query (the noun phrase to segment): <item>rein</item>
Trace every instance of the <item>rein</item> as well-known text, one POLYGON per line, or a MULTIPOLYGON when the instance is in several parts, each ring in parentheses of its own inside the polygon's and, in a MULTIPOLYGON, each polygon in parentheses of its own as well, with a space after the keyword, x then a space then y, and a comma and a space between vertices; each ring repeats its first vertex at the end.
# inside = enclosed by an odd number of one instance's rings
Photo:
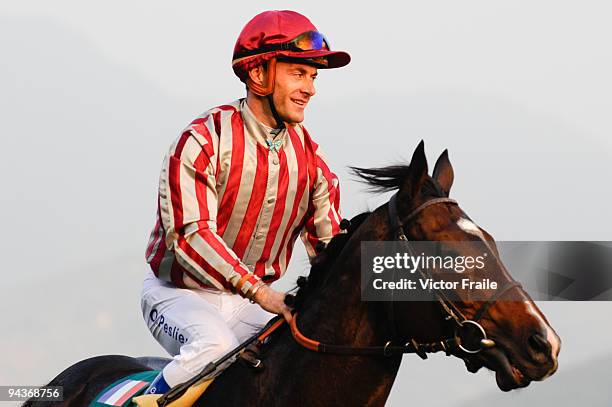
MULTIPOLYGON (((392 340, 387 341, 384 345, 357 347, 322 343, 307 337, 301 333, 297 325, 297 312, 293 317, 290 323, 291 333, 296 342, 307 349, 321 353, 341 355, 379 355, 388 356, 407 353, 415 353, 423 359, 427 359, 427 353, 432 353, 444 351, 448 357, 455 350, 460 350, 471 355, 495 346, 495 342, 487 337, 486 331, 478 321, 485 315, 491 304, 497 300, 508 291, 516 287, 522 288, 519 282, 512 280, 498 289, 490 299, 481 307, 477 311, 472 319, 467 318, 453 302, 449 300, 441 290, 436 289, 437 298, 442 308, 447 315, 445 320, 453 320, 456 326, 454 336, 434 342, 418 342, 413 338, 404 344, 393 344, 392 340), (478 342, 478 347, 474 349, 467 348, 461 341, 461 331, 470 327, 475 328, 481 338, 478 342)), ((399 217, 397 209, 397 193, 392 196, 389 202, 388 207, 390 225, 396 240, 404 242, 409 254, 414 255, 404 229, 404 224, 399 217)), ((405 222, 409 221, 426 208, 438 204, 448 204, 459 205, 455 200, 448 198, 435 198, 424 203, 417 207, 406 217, 405 222)), ((392 337, 397 338, 393 296, 393 291, 390 303, 390 314, 392 337)), ((505 268, 486 240, 483 241, 503 271, 505 268)), ((419 268, 419 274, 426 276, 424 272, 419 268)))

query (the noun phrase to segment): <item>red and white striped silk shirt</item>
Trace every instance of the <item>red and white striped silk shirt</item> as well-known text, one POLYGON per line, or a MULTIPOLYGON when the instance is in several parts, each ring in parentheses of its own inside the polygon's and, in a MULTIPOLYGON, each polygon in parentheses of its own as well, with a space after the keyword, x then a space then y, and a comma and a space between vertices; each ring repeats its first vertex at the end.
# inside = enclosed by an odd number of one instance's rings
POLYGON ((286 271, 295 241, 300 234, 311 258, 319 241, 326 243, 339 231, 339 184, 337 176, 330 170, 318 147, 301 124, 285 129, 275 136, 268 127, 258 121, 248 107, 245 98, 230 104, 211 109, 192 122, 175 141, 166 155, 160 175, 157 220, 147 247, 146 258, 156 276, 183 288, 203 287, 234 291, 240 280, 239 293, 244 297, 250 288, 260 280, 269 283, 278 279, 286 271), (265 140, 276 141, 271 148, 265 140))

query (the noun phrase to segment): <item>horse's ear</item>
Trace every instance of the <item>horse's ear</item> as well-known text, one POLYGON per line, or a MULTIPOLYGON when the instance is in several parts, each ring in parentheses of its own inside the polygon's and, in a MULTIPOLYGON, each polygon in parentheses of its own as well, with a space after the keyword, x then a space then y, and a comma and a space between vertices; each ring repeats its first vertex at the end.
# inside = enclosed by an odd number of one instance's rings
POLYGON ((411 178, 418 181, 427 176, 428 172, 428 166, 426 157, 425 152, 424 142, 422 139, 419 144, 416 148, 413 154, 410 165, 411 171, 411 178))
POLYGON ((437 160, 433 172, 433 177, 438 183, 441 187, 447 197, 448 197, 454 180, 454 172, 452 166, 448 157, 448 150, 444 150, 437 160))
POLYGON ((428 168, 423 139, 421 140, 414 152, 410 164, 410 171, 408 179, 405 182, 403 188, 403 192, 410 194, 410 198, 417 196, 423 182, 428 173, 428 168))

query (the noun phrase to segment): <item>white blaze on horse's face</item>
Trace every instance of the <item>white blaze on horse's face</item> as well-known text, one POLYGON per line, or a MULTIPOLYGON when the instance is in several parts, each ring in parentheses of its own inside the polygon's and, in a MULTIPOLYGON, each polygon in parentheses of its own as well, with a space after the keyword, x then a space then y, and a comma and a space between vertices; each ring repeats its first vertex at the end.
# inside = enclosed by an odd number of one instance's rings
MULTIPOLYGON (((557 367, 557 359, 560 349, 560 339, 547 322, 543 319, 542 315, 533 305, 532 301, 524 301, 529 314, 539 323, 543 331, 547 332, 546 338, 551 346, 551 354, 554 360, 554 365, 548 374, 543 379, 547 377, 555 371, 557 367)), ((456 223, 463 231, 479 238, 485 242, 485 237, 480 227, 470 220, 466 218, 459 218, 456 223)))
POLYGON ((484 241, 485 240, 484 235, 481 230, 475 223, 468 219, 464 218, 459 218, 456 223, 465 232, 478 237, 482 240, 484 241))

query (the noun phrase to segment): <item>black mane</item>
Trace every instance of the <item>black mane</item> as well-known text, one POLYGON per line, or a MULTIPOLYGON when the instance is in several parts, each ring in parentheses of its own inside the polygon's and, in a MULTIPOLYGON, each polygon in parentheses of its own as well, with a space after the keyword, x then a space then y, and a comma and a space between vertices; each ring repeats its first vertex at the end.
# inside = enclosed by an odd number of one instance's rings
POLYGON ((304 302, 322 283, 347 242, 355 231, 371 213, 369 212, 364 212, 351 219, 345 233, 340 233, 334 236, 324 250, 317 254, 313 260, 309 275, 307 276, 302 276, 297 279, 297 285, 299 289, 290 304, 294 309, 299 310, 302 306, 304 302))
MULTIPOLYGON (((389 166, 376 168, 368 168, 350 167, 354 174, 358 176, 360 181, 366 183, 372 192, 385 192, 395 190, 401 188, 404 183, 411 173, 411 167, 408 165, 393 165, 389 166)), ((445 194, 439 184, 432 178, 427 176, 421 187, 421 195, 428 196, 443 197, 445 194)))
POLYGON ((367 184, 369 188, 368 189, 373 192, 385 192, 397 189, 399 189, 410 173, 410 165, 392 165, 390 166, 375 168, 369 168, 349 167, 352 171, 354 175, 358 176, 360 181, 367 184))

